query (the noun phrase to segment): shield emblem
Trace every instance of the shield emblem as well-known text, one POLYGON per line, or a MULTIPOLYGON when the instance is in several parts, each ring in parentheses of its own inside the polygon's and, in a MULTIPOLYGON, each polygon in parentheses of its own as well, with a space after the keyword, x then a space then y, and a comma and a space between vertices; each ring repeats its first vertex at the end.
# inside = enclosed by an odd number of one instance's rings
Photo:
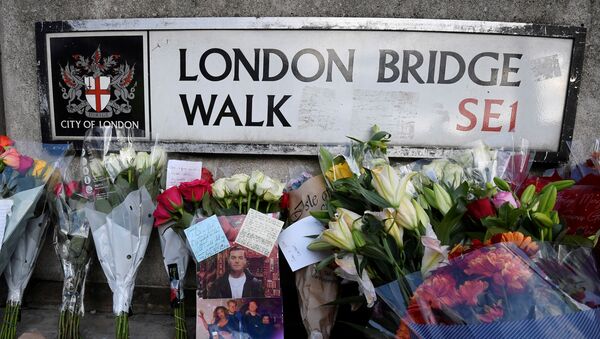
POLYGON ((110 90, 108 89, 110 84, 110 77, 106 76, 97 76, 95 77, 87 76, 84 77, 85 85, 85 96, 87 101, 92 108, 97 112, 102 111, 110 101, 110 90))

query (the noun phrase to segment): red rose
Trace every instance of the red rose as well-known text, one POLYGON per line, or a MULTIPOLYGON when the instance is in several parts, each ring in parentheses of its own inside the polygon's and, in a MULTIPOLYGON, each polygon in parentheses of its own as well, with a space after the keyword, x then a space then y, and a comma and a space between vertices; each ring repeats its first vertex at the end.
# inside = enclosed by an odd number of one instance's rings
POLYGON ((79 192, 80 190, 80 182, 78 181, 70 181, 65 187, 65 192, 66 196, 70 198, 74 194, 79 192))
POLYGON ((54 192, 57 197, 61 195, 63 191, 63 184, 59 182, 59 184, 58 182, 54 188, 54 192))
POLYGON ((289 194, 288 192, 284 192, 281 198, 280 203, 280 207, 283 211, 284 210, 288 209, 289 205, 289 194))
POLYGON ((476 220, 480 220, 486 217, 491 216, 495 216, 496 214, 495 210, 489 198, 483 198, 478 200, 473 201, 466 206, 468 211, 469 215, 476 220))
POLYGON ((156 227, 160 226, 171 220, 171 215, 167 209, 162 204, 158 204, 154 212, 153 211, 154 220, 154 224, 152 224, 156 227))
POLYGON ((214 181, 212 173, 207 169, 203 167, 201 173, 201 178, 202 180, 206 180, 209 184, 210 185, 214 183, 214 181))
POLYGON ((185 182, 179 185, 179 190, 184 199, 191 202, 196 203, 201 201, 205 193, 210 193, 211 188, 211 184, 208 180, 204 179, 197 179, 190 182, 185 182))
POLYGON ((183 199, 178 187, 177 186, 173 186, 157 196, 157 200, 158 204, 162 204, 165 209, 170 213, 176 212, 177 210, 181 210, 183 207, 183 199))

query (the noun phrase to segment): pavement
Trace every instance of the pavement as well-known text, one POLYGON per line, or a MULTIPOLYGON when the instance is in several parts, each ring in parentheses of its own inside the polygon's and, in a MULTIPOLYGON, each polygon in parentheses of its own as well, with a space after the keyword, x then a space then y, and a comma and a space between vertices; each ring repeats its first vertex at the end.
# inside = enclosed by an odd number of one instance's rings
MULTIPOLYGON (((57 330, 59 313, 57 308, 47 309, 39 309, 27 308, 21 310, 21 321, 18 326, 17 331, 17 338, 22 339, 28 339, 57 338, 58 332, 57 330)), ((162 338, 174 338, 174 321, 172 316, 166 315, 138 314, 130 317, 129 322, 130 337, 133 339, 162 338)), ((80 327, 82 338, 91 339, 95 339, 114 338, 115 319, 111 313, 102 313, 91 311, 85 314, 81 321, 80 327)), ((195 338, 195 321, 194 317, 187 317, 186 322, 188 328, 189 338, 195 338)))

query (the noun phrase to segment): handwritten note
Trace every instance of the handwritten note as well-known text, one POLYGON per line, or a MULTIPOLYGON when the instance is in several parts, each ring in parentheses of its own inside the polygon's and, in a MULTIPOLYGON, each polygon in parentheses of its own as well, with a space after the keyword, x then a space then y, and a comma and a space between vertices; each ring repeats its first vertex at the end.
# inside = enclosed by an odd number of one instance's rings
POLYGON ((292 271, 296 271, 302 268, 320 261, 326 258, 330 253, 326 251, 312 251, 307 249, 308 244, 314 239, 309 236, 318 235, 325 229, 319 220, 310 216, 296 222, 281 232, 278 241, 279 246, 283 253, 292 271))
POLYGON ((235 242, 267 257, 271 252, 276 242, 284 222, 264 214, 252 209, 250 209, 241 227, 235 242))
POLYGON ((0 249, 2 246, 2 244, 4 240, 5 231, 8 219, 11 213, 13 204, 13 200, 7 199, 0 199, 0 249))
POLYGON ((290 192, 289 197, 290 214, 289 218, 291 222, 295 222, 305 217, 309 216, 311 211, 318 210, 323 210, 327 209, 326 203, 329 198, 325 185, 324 177, 320 175, 309 179, 305 182, 297 189, 290 192))
POLYGON ((166 188, 179 185, 180 183, 192 181, 196 179, 200 179, 202 170, 202 162, 198 161, 169 160, 167 166, 167 171, 166 188))
POLYGON ((190 246, 197 262, 201 262, 209 257, 229 248, 229 243, 218 220, 217 216, 213 216, 191 226, 184 231, 190 246))

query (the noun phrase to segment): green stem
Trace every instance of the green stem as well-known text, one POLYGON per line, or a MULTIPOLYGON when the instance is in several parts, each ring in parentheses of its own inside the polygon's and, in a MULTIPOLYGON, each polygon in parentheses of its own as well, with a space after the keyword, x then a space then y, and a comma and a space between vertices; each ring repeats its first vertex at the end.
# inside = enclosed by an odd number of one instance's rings
POLYGON ((247 199, 246 213, 248 213, 251 207, 251 192, 248 192, 247 199))
POLYGON ((128 323, 128 315, 126 312, 122 312, 117 316, 116 327, 116 339, 127 339, 129 338, 128 323))
POLYGON ((257 197, 255 205, 255 210, 259 211, 259 207, 260 201, 261 200, 260 197, 257 197))
POLYGON ((265 213, 269 213, 269 212, 271 208, 271 203, 270 201, 267 205, 267 207, 265 213))
POLYGON ((243 214, 242 213, 243 197, 241 196, 239 196, 238 200, 238 204, 239 214, 243 214))

